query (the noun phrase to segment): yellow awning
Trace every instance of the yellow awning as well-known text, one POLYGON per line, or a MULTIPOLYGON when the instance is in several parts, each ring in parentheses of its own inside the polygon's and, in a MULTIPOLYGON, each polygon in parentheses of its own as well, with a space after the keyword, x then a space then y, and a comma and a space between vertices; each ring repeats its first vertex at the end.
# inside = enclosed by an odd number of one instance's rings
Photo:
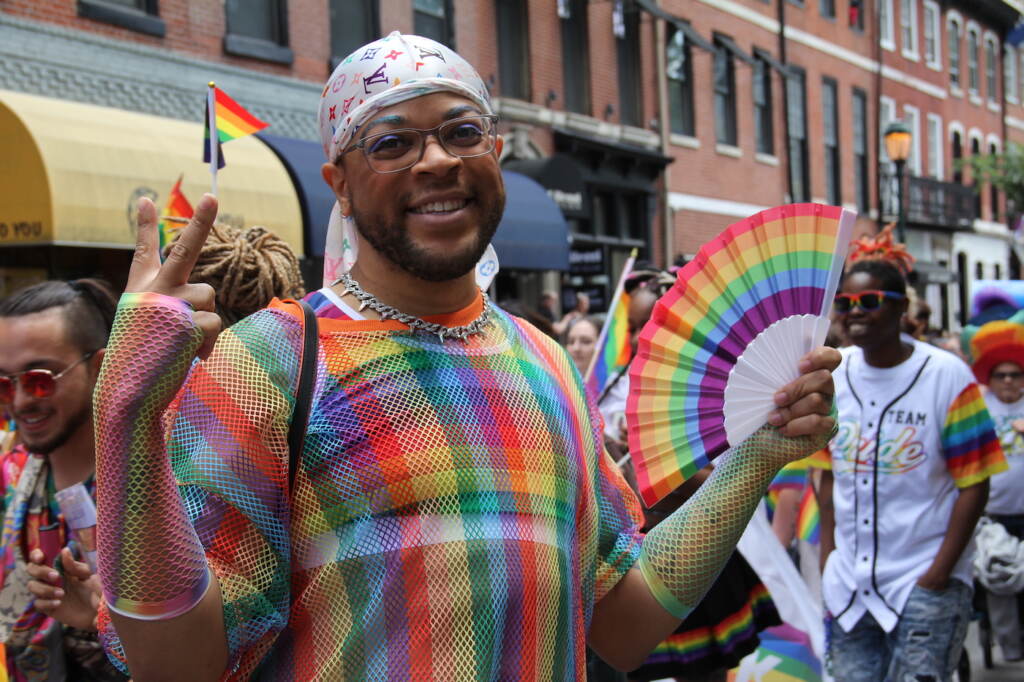
MULTIPOLYGON (((174 182, 183 173, 182 190, 193 206, 210 187, 209 165, 202 163, 202 124, 0 90, 0 245, 49 245, 133 248, 135 241, 135 205, 139 196, 150 196, 161 211, 174 182)), ((303 253, 301 208, 289 174, 274 152, 252 135, 223 145, 227 166, 218 173, 219 221, 242 226, 263 225, 287 241, 298 255, 303 253)))

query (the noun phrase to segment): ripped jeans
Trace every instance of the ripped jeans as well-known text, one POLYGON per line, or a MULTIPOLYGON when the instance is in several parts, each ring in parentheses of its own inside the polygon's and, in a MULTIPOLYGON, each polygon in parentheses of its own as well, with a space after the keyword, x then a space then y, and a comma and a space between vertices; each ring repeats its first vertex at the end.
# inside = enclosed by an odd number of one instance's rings
POLYGON ((950 580, 949 586, 941 591, 932 591, 915 585, 892 632, 886 633, 869 613, 865 613, 850 632, 845 632, 834 619, 828 623, 830 640, 829 653, 835 682, 949 682, 959 660, 971 613, 971 588, 959 580, 950 580))

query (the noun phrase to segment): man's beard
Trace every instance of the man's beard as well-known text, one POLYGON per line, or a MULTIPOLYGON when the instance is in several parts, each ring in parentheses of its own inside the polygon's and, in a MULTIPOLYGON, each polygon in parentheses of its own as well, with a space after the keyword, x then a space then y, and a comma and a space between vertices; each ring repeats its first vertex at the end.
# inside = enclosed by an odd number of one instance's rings
POLYGON ((71 437, 84 425, 92 420, 92 409, 85 405, 82 409, 69 416, 60 431, 45 440, 33 443, 29 434, 23 434, 24 444, 32 454, 47 455, 66 444, 71 437))
MULTIPOLYGON (((418 247, 410 238, 401 217, 390 223, 367 215, 356 207, 355 202, 351 202, 352 217, 359 233, 375 250, 400 269, 422 280, 436 282, 453 280, 473 270, 489 244, 499 225, 505 204, 505 196, 503 192, 485 208, 475 241, 471 246, 459 252, 431 254, 418 247)), ((476 201, 482 201, 478 195, 476 201)))

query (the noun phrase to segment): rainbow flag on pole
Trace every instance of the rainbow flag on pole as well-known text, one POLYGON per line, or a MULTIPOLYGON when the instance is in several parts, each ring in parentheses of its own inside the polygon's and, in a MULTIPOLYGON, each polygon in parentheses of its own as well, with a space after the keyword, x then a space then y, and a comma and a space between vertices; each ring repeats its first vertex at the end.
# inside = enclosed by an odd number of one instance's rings
POLYGON ((797 517, 797 538, 817 545, 820 541, 820 517, 819 508, 813 488, 809 483, 804 491, 800 504, 797 517))
POLYGON ((193 215, 193 208, 181 190, 182 174, 171 189, 163 212, 160 217, 159 230, 160 249, 162 254, 164 247, 170 243, 193 215))
POLYGON ((270 125, 255 117, 210 81, 206 109, 204 137, 204 162, 211 163, 211 172, 214 176, 214 184, 216 170, 226 166, 220 144, 255 133, 270 125), (216 128, 217 145, 212 143, 210 130, 216 128))
POLYGON ((607 384, 609 377, 629 364, 631 353, 630 335, 628 319, 629 296, 624 291, 625 280, 632 270, 638 251, 634 249, 625 263, 610 305, 609 311, 596 343, 596 350, 584 378, 589 394, 596 399, 607 384))

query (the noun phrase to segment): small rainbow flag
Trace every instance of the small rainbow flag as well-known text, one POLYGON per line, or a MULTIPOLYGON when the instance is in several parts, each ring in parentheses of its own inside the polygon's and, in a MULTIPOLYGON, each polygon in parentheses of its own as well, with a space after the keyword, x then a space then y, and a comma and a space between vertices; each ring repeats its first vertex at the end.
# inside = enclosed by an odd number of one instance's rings
POLYGON ((628 319, 629 297, 624 290, 625 280, 632 270, 638 251, 634 249, 624 265, 603 326, 598 337, 595 352, 584 378, 589 394, 596 399, 607 384, 609 377, 629 364, 631 357, 630 331, 628 319))
POLYGON ((822 671, 821 663, 814 654, 810 641, 805 633, 789 625, 781 625, 764 630, 759 633, 761 643, 757 650, 743 659, 738 667, 728 672, 728 682, 820 682, 822 671))
POLYGON ((206 107, 204 138, 204 162, 211 163, 211 118, 214 119, 217 135, 217 168, 224 168, 225 162, 220 144, 258 132, 270 125, 254 116, 211 82, 209 85, 210 91, 206 107), (213 117, 209 112, 213 104, 213 117))
POLYGON ((818 544, 820 540, 820 519, 819 508, 813 487, 807 484, 801 499, 797 517, 797 538, 813 544, 818 544))
POLYGON ((160 218, 159 228, 160 248, 162 254, 164 247, 172 241, 183 226, 193 215, 193 207, 182 192, 180 186, 183 178, 181 174, 170 191, 164 211, 160 218))

